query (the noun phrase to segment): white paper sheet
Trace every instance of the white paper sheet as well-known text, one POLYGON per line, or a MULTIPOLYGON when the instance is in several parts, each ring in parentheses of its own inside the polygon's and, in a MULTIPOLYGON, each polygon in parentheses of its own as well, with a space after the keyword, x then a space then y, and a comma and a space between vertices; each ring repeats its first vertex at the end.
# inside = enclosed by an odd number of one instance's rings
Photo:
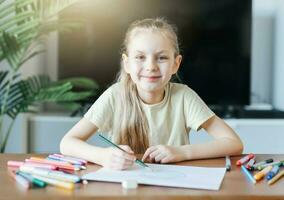
POLYGON ((190 188, 198 189, 219 190, 226 171, 226 169, 224 168, 194 167, 188 166, 166 165, 156 164, 148 164, 153 171, 150 171, 146 169, 136 165, 129 169, 120 171, 103 168, 98 170, 98 171, 83 175, 82 179, 98 181, 115 182, 121 182, 125 180, 136 180, 140 184, 175 187, 190 188))

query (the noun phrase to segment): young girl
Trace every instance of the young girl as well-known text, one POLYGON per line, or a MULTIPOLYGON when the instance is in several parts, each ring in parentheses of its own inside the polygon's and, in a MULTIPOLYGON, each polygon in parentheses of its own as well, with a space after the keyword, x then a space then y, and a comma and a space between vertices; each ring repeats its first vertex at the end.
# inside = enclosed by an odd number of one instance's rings
POLYGON ((185 85, 169 82, 173 75, 177 73, 182 59, 179 50, 177 36, 174 28, 163 19, 146 19, 137 21, 130 25, 125 38, 118 81, 103 93, 84 116, 63 138, 60 145, 61 153, 82 158, 106 167, 114 169, 125 169, 133 165, 136 158, 135 154, 144 154, 142 160, 160 163, 168 163, 196 159, 218 157, 228 155, 241 154, 243 149, 242 142, 232 129, 221 119, 212 112, 192 89, 185 85), (113 147, 104 148, 91 145, 85 142, 89 137, 98 131, 104 133, 115 143, 120 145, 126 152, 113 147), (203 128, 214 137, 213 141, 201 144, 189 145, 189 133, 191 129, 198 130, 203 128))

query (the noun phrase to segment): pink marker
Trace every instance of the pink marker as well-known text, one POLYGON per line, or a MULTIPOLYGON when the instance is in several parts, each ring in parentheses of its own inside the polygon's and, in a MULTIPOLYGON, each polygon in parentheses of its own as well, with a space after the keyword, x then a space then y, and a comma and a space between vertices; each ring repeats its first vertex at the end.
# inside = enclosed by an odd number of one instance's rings
POLYGON ((29 162, 28 162, 12 161, 8 161, 7 163, 8 167, 15 167, 20 168, 18 167, 25 165, 23 166, 28 166, 37 168, 41 168, 53 170, 56 170, 57 168, 56 166, 48 164, 35 163, 29 162))
POLYGON ((251 159, 255 157, 255 155, 251 153, 246 156, 237 161, 236 164, 239 166, 245 163, 251 159))
POLYGON ((19 167, 24 164, 24 162, 18 161, 11 161, 13 160, 7 162, 8 167, 19 167))

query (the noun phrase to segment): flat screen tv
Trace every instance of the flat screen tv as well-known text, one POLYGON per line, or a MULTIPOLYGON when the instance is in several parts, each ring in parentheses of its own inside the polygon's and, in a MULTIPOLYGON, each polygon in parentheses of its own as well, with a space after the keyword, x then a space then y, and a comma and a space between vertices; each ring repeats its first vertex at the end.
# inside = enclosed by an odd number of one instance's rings
POLYGON ((248 105, 250 101, 251 28, 252 20, 252 0, 246 0, 84 0, 65 10, 59 18, 80 18, 84 20, 83 27, 76 31, 59 34, 59 68, 58 74, 59 78, 82 76, 92 78, 102 85, 112 84, 119 69, 121 44, 128 25, 135 20, 144 18, 163 17, 177 26, 180 46, 183 59, 179 74, 181 81, 196 91, 209 106, 248 105))

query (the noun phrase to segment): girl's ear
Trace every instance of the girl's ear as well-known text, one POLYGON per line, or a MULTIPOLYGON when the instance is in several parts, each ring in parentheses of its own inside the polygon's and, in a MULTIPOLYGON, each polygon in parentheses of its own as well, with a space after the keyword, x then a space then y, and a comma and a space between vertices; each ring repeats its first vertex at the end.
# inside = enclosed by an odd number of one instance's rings
POLYGON ((128 56, 126 54, 122 54, 122 57, 123 67, 127 74, 128 73, 129 73, 128 56))
POLYGON ((179 56, 176 56, 174 63, 173 72, 173 74, 176 74, 180 66, 182 60, 182 56, 181 55, 177 55, 179 56))

